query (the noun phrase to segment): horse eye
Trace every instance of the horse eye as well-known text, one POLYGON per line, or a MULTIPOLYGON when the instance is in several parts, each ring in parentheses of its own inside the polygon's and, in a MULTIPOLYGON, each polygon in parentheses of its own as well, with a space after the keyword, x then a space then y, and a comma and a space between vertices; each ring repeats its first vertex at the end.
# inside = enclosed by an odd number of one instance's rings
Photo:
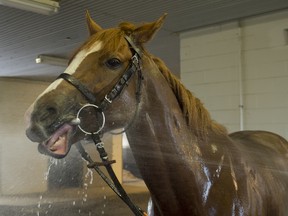
POLYGON ((114 58, 107 60, 106 64, 109 68, 114 69, 116 69, 121 66, 122 62, 118 59, 117 58, 114 58))

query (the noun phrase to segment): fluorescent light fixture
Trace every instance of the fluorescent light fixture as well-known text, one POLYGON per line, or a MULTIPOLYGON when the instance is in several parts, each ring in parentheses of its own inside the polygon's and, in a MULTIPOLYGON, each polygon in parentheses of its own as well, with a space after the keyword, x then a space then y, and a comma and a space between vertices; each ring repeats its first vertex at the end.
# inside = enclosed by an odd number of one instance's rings
POLYGON ((33 12, 45 15, 50 15, 54 14, 58 12, 60 7, 59 4, 59 2, 51 0, 0 0, 0 5, 11 7, 19 9, 33 12))
POLYGON ((37 64, 46 64, 58 66, 65 67, 69 66, 68 65, 69 60, 64 58, 57 57, 45 55, 42 54, 38 56, 35 60, 37 64))

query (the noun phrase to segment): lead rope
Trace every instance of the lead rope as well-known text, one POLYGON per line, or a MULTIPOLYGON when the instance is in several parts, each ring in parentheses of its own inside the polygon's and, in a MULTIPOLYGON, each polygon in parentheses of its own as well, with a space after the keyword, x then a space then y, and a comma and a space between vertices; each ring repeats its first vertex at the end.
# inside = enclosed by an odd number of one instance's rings
POLYGON ((124 201, 135 215, 136 216, 148 216, 146 212, 145 212, 139 207, 134 204, 129 197, 120 183, 111 165, 112 164, 116 162, 115 160, 108 160, 108 155, 104 147, 104 143, 102 142, 98 133, 92 133, 91 136, 95 144, 97 150, 102 161, 103 162, 94 162, 90 156, 85 150, 80 142, 78 142, 76 146, 81 155, 83 159, 85 159, 88 163, 87 167, 91 169, 93 168, 107 184, 115 193, 122 201, 124 201), (105 166, 106 169, 111 179, 107 178, 107 176, 103 173, 99 167, 100 166, 105 166))

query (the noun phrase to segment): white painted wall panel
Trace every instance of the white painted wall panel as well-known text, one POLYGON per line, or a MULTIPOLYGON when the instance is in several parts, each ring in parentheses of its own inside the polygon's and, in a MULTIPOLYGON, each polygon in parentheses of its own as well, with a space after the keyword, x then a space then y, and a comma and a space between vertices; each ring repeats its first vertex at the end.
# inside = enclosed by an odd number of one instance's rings
POLYGON ((0 79, 0 91, 2 92, 0 96, 0 114, 1 118, 0 125, 0 134, 1 138, 0 149, 0 170, 0 194, 4 195, 9 194, 18 194, 42 192, 46 191, 47 187, 47 182, 45 181, 44 174, 47 170, 47 157, 38 153, 36 144, 28 140, 25 135, 24 113, 30 105, 42 90, 47 87, 47 83, 7 79, 0 79))
POLYGON ((260 64, 253 64, 248 67, 246 64, 245 71, 245 78, 248 79, 270 78, 277 77, 284 77, 287 75, 288 71, 288 62, 286 61, 281 61, 283 62, 278 61, 274 62, 263 62, 260 64), (272 70, 272 74, 271 72, 272 70))
POLYGON ((180 45, 181 75, 182 82, 201 100, 210 112, 213 118, 224 125, 232 132, 240 129, 240 76, 242 78, 244 113, 244 129, 261 129, 276 132, 288 138, 288 36, 287 32, 288 26, 288 10, 276 13, 247 19, 241 21, 240 28, 237 22, 226 24, 221 24, 188 32, 182 33, 180 45), (241 76, 239 72, 243 72, 241 76))
POLYGON ((225 54, 215 55, 210 56, 195 58, 193 58, 181 61, 181 72, 186 73, 192 71, 201 71, 205 70, 214 69, 225 68, 234 66, 236 62, 235 61, 237 60, 233 53, 229 53, 225 54))

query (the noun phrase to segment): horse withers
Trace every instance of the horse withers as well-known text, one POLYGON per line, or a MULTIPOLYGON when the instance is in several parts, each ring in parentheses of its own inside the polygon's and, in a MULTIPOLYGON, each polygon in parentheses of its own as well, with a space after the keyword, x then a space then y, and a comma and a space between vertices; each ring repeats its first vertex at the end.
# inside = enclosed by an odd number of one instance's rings
POLYGON ((185 88, 160 59, 148 53, 144 46, 154 35, 161 26, 166 15, 161 16, 157 21, 140 25, 136 25, 127 22, 119 24, 117 28, 103 29, 87 15, 87 24, 90 36, 74 55, 64 73, 79 85, 75 85, 62 76, 56 80, 39 96, 26 113, 28 124, 26 132, 29 139, 37 143, 41 152, 60 159, 67 155, 71 146, 86 136, 78 127, 93 131, 93 125, 98 124, 99 113, 105 113, 105 123, 101 129, 101 134, 124 127, 138 167, 151 195, 148 215, 178 215, 242 215, 288 215, 288 174, 288 144, 285 139, 273 133, 262 131, 241 131, 229 134, 223 126, 212 120, 201 101, 185 88), (81 119, 76 118, 79 110, 88 103, 98 107, 100 112, 86 111, 81 119), (126 83, 115 90, 119 83, 126 83), (126 75, 131 68, 128 79, 126 75))

